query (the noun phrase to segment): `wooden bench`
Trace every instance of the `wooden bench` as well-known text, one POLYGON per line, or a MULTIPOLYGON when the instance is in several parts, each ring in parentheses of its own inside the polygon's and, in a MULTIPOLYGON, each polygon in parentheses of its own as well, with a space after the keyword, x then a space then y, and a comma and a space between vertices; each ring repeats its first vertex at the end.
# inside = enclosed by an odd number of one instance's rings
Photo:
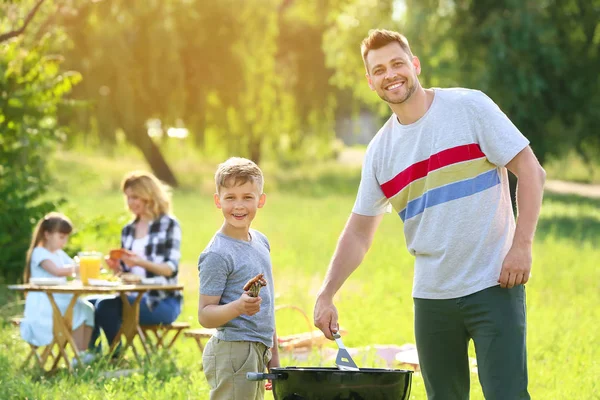
POLYGON ((216 329, 198 328, 200 329, 195 329, 187 330, 184 334, 185 337, 193 338, 196 342, 200 350, 201 355, 204 350, 204 345, 201 341, 210 339, 216 331, 216 329))
POLYGON ((174 344, 182 332, 190 328, 190 324, 183 322, 175 322, 171 324, 145 325, 141 325, 140 327, 144 334, 148 345, 155 351, 159 349, 170 349, 174 344))
MULTIPOLYGON (((30 343, 27 344, 30 346, 30 351, 25 360, 22 366, 24 368, 28 367, 31 359, 33 358, 43 371, 45 366, 48 359, 56 361, 57 356, 52 351, 52 346, 49 345, 45 346, 36 346, 30 343), (37 352, 40 350, 41 354, 37 352)), ((21 317, 15 317, 10 319, 10 322, 13 326, 18 327, 20 326, 22 319, 21 317)))

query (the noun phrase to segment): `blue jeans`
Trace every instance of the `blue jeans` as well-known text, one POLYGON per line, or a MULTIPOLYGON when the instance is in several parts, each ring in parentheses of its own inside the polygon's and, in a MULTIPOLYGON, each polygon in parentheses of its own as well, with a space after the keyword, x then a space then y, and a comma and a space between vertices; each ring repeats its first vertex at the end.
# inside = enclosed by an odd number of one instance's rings
MULTIPOLYGON (((88 349, 99 350, 100 346, 98 340, 100 336, 100 330, 102 328, 110 346, 116 336, 122 324, 122 301, 120 296, 112 297, 86 298, 90 302, 95 305, 95 323, 88 349)), ((139 322, 141 325, 169 324, 175 321, 181 311, 181 304, 180 300, 170 297, 166 298, 161 301, 151 310, 147 307, 146 300, 147 294, 145 293, 142 298, 140 304, 139 322)), ((138 294, 127 295, 129 303, 132 305, 138 294)))

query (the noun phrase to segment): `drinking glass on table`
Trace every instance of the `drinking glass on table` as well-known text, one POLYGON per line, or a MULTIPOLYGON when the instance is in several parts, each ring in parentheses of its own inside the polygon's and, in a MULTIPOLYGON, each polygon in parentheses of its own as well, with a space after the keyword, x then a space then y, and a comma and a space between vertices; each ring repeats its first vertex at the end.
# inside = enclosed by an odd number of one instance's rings
POLYGON ((98 252, 78 252, 79 264, 79 268, 81 281, 83 285, 89 285, 89 279, 98 279, 100 275, 101 263, 102 257, 102 253, 98 252))

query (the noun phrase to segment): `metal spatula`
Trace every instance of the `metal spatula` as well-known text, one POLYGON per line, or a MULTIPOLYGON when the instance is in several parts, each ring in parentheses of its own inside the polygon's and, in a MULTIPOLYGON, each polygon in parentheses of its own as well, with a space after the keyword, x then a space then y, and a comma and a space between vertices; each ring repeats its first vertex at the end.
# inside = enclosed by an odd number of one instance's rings
POLYGON ((332 334, 338 347, 338 351, 335 363, 339 370, 355 371, 359 371, 359 369, 342 342, 341 335, 337 332, 332 334))

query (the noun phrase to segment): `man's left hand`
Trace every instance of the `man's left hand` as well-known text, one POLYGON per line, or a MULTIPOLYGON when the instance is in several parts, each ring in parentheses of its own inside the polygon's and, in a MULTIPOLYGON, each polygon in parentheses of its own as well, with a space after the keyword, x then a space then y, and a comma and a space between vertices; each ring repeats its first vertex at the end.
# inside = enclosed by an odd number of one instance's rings
POLYGON ((500 275, 498 282, 502 288, 511 288, 517 285, 524 284, 529 280, 532 262, 531 245, 515 245, 513 242, 513 245, 507 254, 503 262, 500 275))

